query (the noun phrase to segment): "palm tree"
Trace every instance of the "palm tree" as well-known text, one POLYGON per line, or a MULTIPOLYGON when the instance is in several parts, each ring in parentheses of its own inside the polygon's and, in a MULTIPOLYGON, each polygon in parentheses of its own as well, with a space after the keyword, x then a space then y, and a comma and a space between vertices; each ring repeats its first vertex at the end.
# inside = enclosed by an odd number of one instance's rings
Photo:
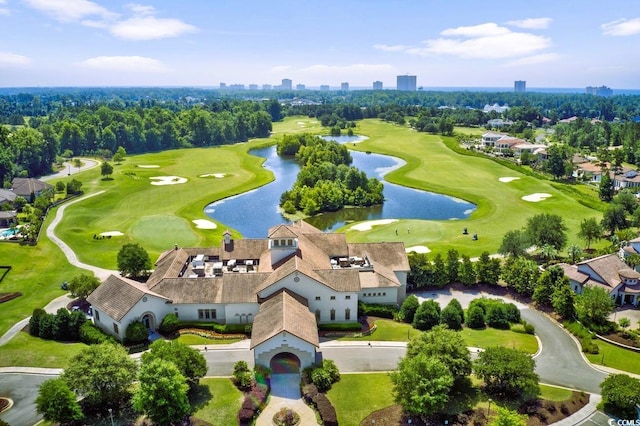
POLYGON ((546 265, 547 264, 548 265, 550 261, 556 258, 558 253, 554 246, 553 246, 549 244, 546 244, 542 246, 540 250, 540 254, 544 257, 546 265))
POLYGON ((582 250, 578 245, 574 244, 568 247, 567 251, 569 255, 571 258, 571 262, 572 264, 576 262, 576 258, 578 258, 579 259, 582 254, 582 250))

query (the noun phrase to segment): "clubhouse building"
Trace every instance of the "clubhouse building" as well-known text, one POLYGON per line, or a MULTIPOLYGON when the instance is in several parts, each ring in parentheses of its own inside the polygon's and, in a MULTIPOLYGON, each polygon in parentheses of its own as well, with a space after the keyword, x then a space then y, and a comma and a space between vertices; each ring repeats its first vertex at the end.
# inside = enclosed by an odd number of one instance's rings
POLYGON ((314 364, 319 345, 317 324, 357 322, 358 302, 400 305, 406 296, 406 279, 410 269, 403 242, 347 243, 344 234, 324 233, 304 221, 272 227, 266 239, 250 239, 232 240, 230 232, 225 232, 220 248, 175 248, 162 254, 155 264, 155 269, 145 284, 112 274, 87 298, 93 308, 95 325, 123 341, 129 323, 141 320, 150 330, 156 330, 164 317, 172 312, 182 321, 200 321, 252 325, 251 345, 256 363, 274 368, 280 363, 294 365, 294 370, 314 364))

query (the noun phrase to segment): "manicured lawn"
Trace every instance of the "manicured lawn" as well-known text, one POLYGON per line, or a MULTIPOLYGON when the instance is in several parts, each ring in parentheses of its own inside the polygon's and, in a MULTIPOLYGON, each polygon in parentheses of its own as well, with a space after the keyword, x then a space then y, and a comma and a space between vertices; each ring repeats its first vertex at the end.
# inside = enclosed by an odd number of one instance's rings
POLYGON ((544 385, 540 385, 540 393, 538 397, 541 399, 553 401, 563 401, 567 400, 571 398, 573 392, 570 390, 554 386, 544 385))
POLYGON ((339 382, 335 383, 327 394, 329 398, 336 410, 338 418, 338 423, 342 426, 359 426, 362 420, 372 412, 387 407, 394 404, 392 392, 391 393, 392 385, 389 375, 385 373, 375 373, 370 374, 342 374, 339 382))
POLYGON ((482 330, 476 330, 465 327, 462 331, 462 335, 468 347, 473 347, 486 348, 492 346, 502 346, 512 348, 520 349, 532 354, 536 353, 538 349, 538 343, 535 336, 520 332, 509 330, 500 330, 488 327, 482 330))
POLYGON ((640 353, 624 349, 600 340, 593 339, 595 343, 599 346, 599 354, 585 354, 591 363, 601 365, 636 374, 640 374, 640 353))
MULTIPOLYGON (((410 131, 404 127, 391 125, 377 120, 365 120, 358 123, 356 133, 367 135, 369 139, 356 145, 355 150, 370 151, 402 158, 408 163, 401 168, 388 174, 386 179, 397 184, 450 195, 475 203, 477 208, 468 220, 456 221, 438 221, 406 220, 376 227, 369 231, 350 230, 350 225, 343 228, 349 240, 353 242, 403 240, 406 246, 424 245, 433 251, 443 253, 452 248, 472 257, 477 256, 483 251, 496 252, 506 231, 524 227, 527 218, 540 213, 554 213, 562 216, 568 228, 569 243, 585 244, 577 236, 580 220, 589 217, 601 217, 601 212, 585 207, 570 192, 557 190, 552 181, 536 179, 496 163, 487 158, 481 158, 457 154, 445 145, 441 137, 410 131), (538 202, 523 201, 521 197, 535 193, 546 193, 552 195, 548 199, 538 202), (467 227, 470 234, 477 233, 480 240, 472 242, 468 235, 462 235, 462 227, 467 227), (399 227, 412 229, 410 234, 395 236, 395 230, 399 227), (515 177, 520 178, 507 183, 499 181, 500 177, 515 177)), ((575 196, 596 197, 592 192, 579 190, 575 196)))
POLYGON ((51 368, 67 368, 69 360, 87 346, 82 343, 62 343, 33 337, 24 332, 20 332, 12 339, 0 348, 0 366, 4 367, 11 366, 51 368))
POLYGON ((421 332, 415 329, 409 324, 402 323, 387 319, 378 319, 375 321, 376 329, 370 336, 352 337, 344 337, 337 339, 340 340, 371 341, 408 341, 408 335, 412 338, 418 336, 421 332))
POLYGON ((11 243, 0 243, 0 264, 12 266, 12 270, 7 274, 0 284, 0 292, 21 292, 22 296, 0 304, 0 335, 2 335, 17 322, 30 316, 34 309, 43 307, 53 299, 66 293, 60 289, 60 284, 81 273, 80 269, 74 267, 67 263, 61 250, 43 236, 37 246, 30 246, 11 243))
POLYGON ((205 386, 206 390, 199 397, 195 402, 196 410, 192 415, 212 425, 228 425, 237 424, 237 415, 242 403, 243 395, 232 383, 230 379, 226 378, 205 378, 200 380, 200 384, 205 386), (208 395, 205 393, 208 389, 208 395))

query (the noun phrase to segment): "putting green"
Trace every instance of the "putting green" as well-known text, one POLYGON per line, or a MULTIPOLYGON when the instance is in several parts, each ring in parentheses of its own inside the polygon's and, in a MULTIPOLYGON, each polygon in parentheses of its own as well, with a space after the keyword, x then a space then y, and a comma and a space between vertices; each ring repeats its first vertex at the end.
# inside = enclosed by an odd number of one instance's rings
POLYGON ((199 241, 199 236, 193 231, 189 222, 184 219, 175 216, 165 215, 143 216, 133 224, 130 230, 132 237, 137 240, 142 240, 150 247, 144 247, 148 250, 151 249, 159 251, 169 250, 173 247, 167 245, 167 241, 173 241, 181 247, 193 247, 197 245, 199 241))

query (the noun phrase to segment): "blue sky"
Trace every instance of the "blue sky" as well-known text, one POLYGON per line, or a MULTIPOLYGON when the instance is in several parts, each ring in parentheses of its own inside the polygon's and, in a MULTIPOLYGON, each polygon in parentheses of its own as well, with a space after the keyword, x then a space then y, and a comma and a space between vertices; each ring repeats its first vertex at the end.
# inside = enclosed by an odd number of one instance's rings
POLYGON ((373 81, 381 80, 386 88, 394 88, 396 74, 416 74, 419 87, 510 87, 514 80, 527 80, 527 87, 578 87, 606 85, 615 89, 640 89, 640 0, 482 0, 325 0, 319 1, 255 0, 161 0, 134 2, 113 0, 0 0, 0 86, 217 86, 221 81, 230 84, 279 84, 284 77, 311 87, 326 84, 336 88, 342 82, 370 88, 373 81))

